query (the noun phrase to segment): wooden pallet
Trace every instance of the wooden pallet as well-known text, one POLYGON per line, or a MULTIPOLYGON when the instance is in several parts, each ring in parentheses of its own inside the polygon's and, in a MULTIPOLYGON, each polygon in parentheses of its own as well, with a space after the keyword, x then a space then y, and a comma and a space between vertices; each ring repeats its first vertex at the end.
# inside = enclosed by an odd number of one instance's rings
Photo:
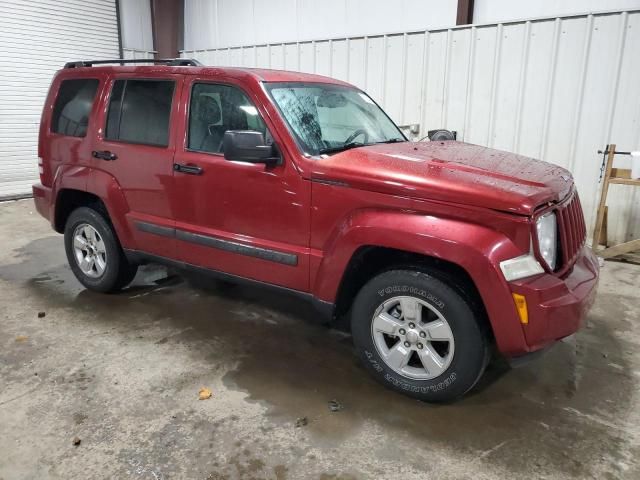
POLYGON ((608 191, 611 184, 620 184, 625 185, 640 186, 640 180, 631 179, 631 169, 625 169, 613 168, 613 163, 616 153, 623 153, 614 151, 617 145, 613 144, 606 147, 605 153, 607 156, 602 185, 602 190, 598 207, 595 227, 594 229, 592 245, 593 251, 599 256, 605 258, 609 258, 632 252, 636 250, 640 250, 640 239, 636 239, 606 248, 607 239, 606 230, 606 220, 608 213, 606 203, 608 191), (605 249, 600 249, 600 243, 605 243, 605 249))

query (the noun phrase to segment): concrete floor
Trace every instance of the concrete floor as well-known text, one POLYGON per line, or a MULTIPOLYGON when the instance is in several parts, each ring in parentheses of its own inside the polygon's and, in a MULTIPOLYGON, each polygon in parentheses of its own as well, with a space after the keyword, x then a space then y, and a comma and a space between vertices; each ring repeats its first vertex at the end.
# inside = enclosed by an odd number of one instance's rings
POLYGON ((536 362, 512 371, 493 363, 480 390, 454 405, 443 406, 425 405, 384 389, 369 378, 355 360, 348 335, 316 325, 312 309, 294 299, 245 288, 187 282, 158 268, 144 268, 133 287, 117 295, 96 294, 82 289, 67 267, 61 239, 35 211, 30 200, 0 204, 0 479, 196 479, 257 478, 261 479, 450 478, 640 478, 640 300, 639 266, 608 262, 603 270, 598 298, 585 327, 576 337, 562 342, 536 362), (200 402, 197 391, 203 386, 211 389, 214 397, 200 402), (331 413, 326 402, 337 399, 345 409, 331 413), (294 426, 299 417, 308 417, 307 426, 294 426))

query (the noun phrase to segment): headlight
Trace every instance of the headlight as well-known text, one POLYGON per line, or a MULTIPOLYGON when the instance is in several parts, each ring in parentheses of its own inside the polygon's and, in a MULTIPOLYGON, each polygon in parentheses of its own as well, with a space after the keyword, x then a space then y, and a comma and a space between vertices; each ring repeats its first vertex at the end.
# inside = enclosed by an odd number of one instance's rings
POLYGON ((554 270, 556 266, 557 250, 557 224, 555 212, 550 212, 538 218, 536 225, 539 252, 546 263, 550 270, 554 270))

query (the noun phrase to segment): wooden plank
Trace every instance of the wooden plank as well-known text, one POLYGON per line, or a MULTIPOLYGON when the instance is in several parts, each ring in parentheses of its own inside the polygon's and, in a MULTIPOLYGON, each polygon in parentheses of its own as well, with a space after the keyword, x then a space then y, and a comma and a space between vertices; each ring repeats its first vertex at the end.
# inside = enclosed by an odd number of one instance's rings
POLYGON ((614 259, 635 264, 640 265, 640 252, 635 252, 633 253, 621 254, 614 259))
POLYGON ((632 252, 636 250, 640 250, 640 239, 636 239, 631 241, 616 245, 612 247, 596 252, 598 256, 605 258, 610 258, 615 256, 632 252))
POLYGON ((611 174, 612 178, 629 179, 631 179, 631 169, 612 168, 612 170, 611 174))
POLYGON ((593 236, 592 239, 592 247, 594 251, 597 249, 601 233, 609 184, 615 152, 615 143, 607 146, 608 155, 606 164, 606 168, 603 180, 602 190, 599 202, 593 236))
POLYGON ((615 178, 611 178, 609 182, 611 184, 619 184, 636 186, 640 186, 640 180, 633 179, 615 178))
POLYGON ((600 236, 599 241, 599 245, 603 245, 607 248, 608 228, 608 206, 604 206, 604 213, 602 227, 600 236))

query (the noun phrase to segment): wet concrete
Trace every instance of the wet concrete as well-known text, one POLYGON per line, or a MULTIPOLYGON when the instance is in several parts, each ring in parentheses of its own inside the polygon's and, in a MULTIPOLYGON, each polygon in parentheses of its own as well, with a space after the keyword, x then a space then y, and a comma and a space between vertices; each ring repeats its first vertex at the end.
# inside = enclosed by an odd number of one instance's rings
POLYGON ((366 478, 640 478, 640 413, 638 396, 640 383, 639 266, 608 262, 603 272, 598 298, 585 328, 574 337, 558 344, 538 361, 513 371, 494 361, 480 387, 473 394, 453 405, 431 406, 405 398, 373 382, 356 361, 348 334, 319 325, 312 308, 296 299, 259 290, 182 278, 159 267, 144 267, 132 287, 117 295, 101 295, 84 290, 67 268, 61 237, 52 232, 28 200, 0 205, 0 479, 45 478, 353 479, 366 478), (198 401, 198 389, 204 385, 214 391, 211 400, 198 401), (345 408, 331 413, 327 402, 335 399, 345 408), (296 420, 304 416, 308 424, 296 427, 296 420))

